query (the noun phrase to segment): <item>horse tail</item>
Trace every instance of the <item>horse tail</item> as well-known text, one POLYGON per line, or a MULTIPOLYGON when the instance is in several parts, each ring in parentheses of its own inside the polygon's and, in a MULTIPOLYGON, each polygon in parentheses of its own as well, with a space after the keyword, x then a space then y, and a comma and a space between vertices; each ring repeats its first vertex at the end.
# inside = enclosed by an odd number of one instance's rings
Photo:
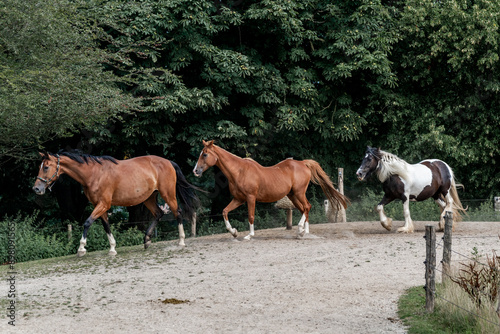
POLYGON ((449 192, 453 200, 453 204, 452 209, 454 221, 458 221, 456 222, 462 221, 462 213, 467 214, 466 209, 467 211, 467 209, 463 207, 459 198, 458 193, 456 187, 457 186, 453 174, 452 175, 451 181, 451 186, 449 192))
POLYGON ((332 208, 337 208, 338 211, 341 207, 347 208, 347 205, 351 203, 348 198, 336 190, 332 182, 329 177, 319 164, 319 163, 313 160, 304 160, 305 165, 311 170, 311 181, 316 184, 320 185, 324 193, 328 199, 331 204, 332 208))
POLYGON ((190 184, 186 179, 179 166, 174 162, 170 161, 175 170, 177 178, 176 187, 176 192, 180 202, 182 206, 182 217, 187 220, 192 221, 200 205, 200 201, 198 197, 195 192, 198 188, 190 184))

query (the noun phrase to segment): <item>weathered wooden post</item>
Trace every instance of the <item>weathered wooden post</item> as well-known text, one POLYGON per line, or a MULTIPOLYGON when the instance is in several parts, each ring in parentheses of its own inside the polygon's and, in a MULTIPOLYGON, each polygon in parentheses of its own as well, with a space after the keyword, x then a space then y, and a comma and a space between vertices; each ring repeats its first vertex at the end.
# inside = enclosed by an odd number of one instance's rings
POLYGON ((295 207, 288 197, 286 196, 276 202, 275 207, 280 209, 284 209, 286 210, 287 220, 286 230, 290 230, 292 229, 293 209, 295 209, 295 207))
POLYGON ((436 254, 436 238, 435 233, 434 226, 430 225, 426 225, 425 229, 426 249, 426 258, 425 262, 426 268, 425 278, 426 302, 426 308, 427 312, 431 313, 434 311, 435 295, 435 276, 436 254))
POLYGON ((72 226, 73 225, 69 224, 67 226, 67 231, 68 241, 71 241, 72 239, 72 226))
MULTIPOLYGON (((343 182, 344 174, 344 169, 342 168, 338 168, 338 185, 339 191, 343 196, 344 194, 344 186, 343 182)), ((341 207, 339 212, 340 218, 340 223, 345 223, 346 221, 346 212, 344 208, 342 207, 341 207)))
POLYGON ((196 211, 193 215, 193 217, 191 223, 191 237, 196 237, 196 224, 197 216, 196 211))
POLYGON ((443 238, 443 248, 442 271, 442 282, 448 281, 451 273, 451 256, 452 238, 453 216, 452 212, 447 211, 445 214, 445 226, 443 238))

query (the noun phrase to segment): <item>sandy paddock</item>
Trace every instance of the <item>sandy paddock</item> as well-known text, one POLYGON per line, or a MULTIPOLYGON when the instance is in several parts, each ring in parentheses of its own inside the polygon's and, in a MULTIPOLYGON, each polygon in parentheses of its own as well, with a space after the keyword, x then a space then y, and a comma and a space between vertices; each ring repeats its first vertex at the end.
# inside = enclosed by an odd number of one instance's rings
MULTIPOLYGON (((116 249, 119 255, 110 258, 105 252, 88 253, 84 258, 69 257, 16 266, 16 327, 9 326, 4 311, 0 317, 0 333, 324 333, 405 333, 405 328, 397 317, 397 300, 406 288, 424 284, 425 241, 423 237, 425 225, 438 223, 416 222, 416 233, 400 234, 384 230, 378 222, 310 225, 311 235, 297 240, 296 227, 291 231, 281 228, 260 231, 256 221, 256 237, 250 241, 244 241, 245 232, 241 232, 237 239, 225 234, 186 240, 187 247, 179 248, 175 241, 155 243, 145 252, 141 246, 116 249)), ((459 225, 453 239, 453 251, 469 256, 475 246, 481 254, 491 255, 492 250, 499 252, 498 223, 482 222, 466 222, 459 225)), ((6 305, 8 285, 3 282, 2 305, 6 305)), ((2 278, 7 276, 7 266, 2 266, 2 278)), ((442 256, 442 248, 437 248, 438 263, 442 256)), ((394 230, 404 223, 395 221, 394 230)), ((462 260, 454 252, 453 261, 462 260)), ((437 241, 441 241, 442 233, 437 233, 437 241)))

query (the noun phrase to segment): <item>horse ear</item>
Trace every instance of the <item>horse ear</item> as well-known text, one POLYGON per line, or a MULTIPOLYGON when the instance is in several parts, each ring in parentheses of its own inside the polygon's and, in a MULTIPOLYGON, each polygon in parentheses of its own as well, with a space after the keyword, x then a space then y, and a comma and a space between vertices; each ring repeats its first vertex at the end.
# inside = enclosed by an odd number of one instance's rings
POLYGON ((46 151, 42 152, 39 152, 39 154, 43 159, 47 159, 49 156, 48 152, 46 151))
POLYGON ((204 139, 203 141, 203 145, 206 147, 213 145, 214 141, 215 140, 208 141, 207 143, 204 139))

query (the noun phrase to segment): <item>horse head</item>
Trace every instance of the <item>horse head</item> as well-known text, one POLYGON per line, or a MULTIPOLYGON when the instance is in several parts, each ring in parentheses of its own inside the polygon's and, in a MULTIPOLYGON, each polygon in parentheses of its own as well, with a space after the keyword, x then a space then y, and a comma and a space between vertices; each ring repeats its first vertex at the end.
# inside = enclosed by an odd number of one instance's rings
POLYGON ((370 177, 374 171, 378 168, 380 159, 381 158, 380 153, 380 148, 373 148, 368 146, 361 164, 356 173, 358 180, 362 181, 370 177))
POLYGON ((216 164, 218 157, 215 151, 214 146, 214 140, 209 141, 207 142, 203 140, 204 147, 201 152, 198 160, 193 170, 194 176, 201 177, 204 171, 216 164))
POLYGON ((50 190, 60 176, 60 159, 59 155, 53 155, 49 153, 43 153, 39 152, 42 158, 42 162, 33 188, 36 194, 40 195, 44 194, 47 188, 50 190))

